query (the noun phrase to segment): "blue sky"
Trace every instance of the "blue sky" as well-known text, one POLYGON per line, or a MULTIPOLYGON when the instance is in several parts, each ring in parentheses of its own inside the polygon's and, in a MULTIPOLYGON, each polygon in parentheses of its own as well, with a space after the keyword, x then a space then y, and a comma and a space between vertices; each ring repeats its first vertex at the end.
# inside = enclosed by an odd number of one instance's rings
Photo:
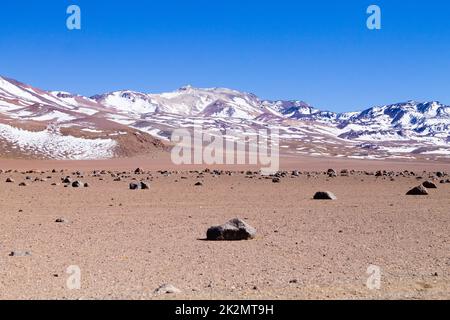
POLYGON ((370 106, 410 100, 437 100, 450 105, 450 2, 445 0, 410 1, 392 0, 290 1, 234 0, 220 1, 130 0, 124 1, 88 0, 20 1, 4 0, 0 12, 0 75, 11 77, 44 89, 63 90, 88 95, 122 89, 130 89, 146 92, 171 91, 187 84, 202 87, 228 87, 256 94, 264 99, 302 99, 317 107, 335 111, 359 110, 370 106), (66 7, 71 4, 80 5, 82 12, 82 30, 70 32, 66 27, 66 7), (378 4, 382 10, 382 30, 373 31, 366 29, 366 9, 371 4, 378 4))

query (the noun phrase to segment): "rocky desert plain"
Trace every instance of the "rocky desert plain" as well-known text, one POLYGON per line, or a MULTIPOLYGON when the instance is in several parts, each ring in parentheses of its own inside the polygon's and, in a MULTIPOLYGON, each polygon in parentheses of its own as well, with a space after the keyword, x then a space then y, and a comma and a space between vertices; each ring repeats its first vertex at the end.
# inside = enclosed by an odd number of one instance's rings
POLYGON ((262 176, 256 168, 244 166, 236 167, 175 166, 171 163, 166 151, 154 156, 92 161, 18 160, 5 159, 0 161, 0 212, 0 299, 450 299, 450 166, 449 162, 389 161, 354 160, 299 157, 282 157, 280 171, 273 176, 262 176), (234 218, 239 218, 257 230, 252 239, 240 241, 207 241, 207 228, 224 223, 234 218), (78 266, 80 274, 80 288, 69 288, 70 266, 78 266), (379 287, 367 287, 371 266, 377 266, 380 272, 379 287), (336 200, 313 200, 317 191, 326 191, 335 195, 336 200), (427 195, 405 195, 409 190, 425 183, 427 195), (129 186, 142 183, 147 187, 133 190, 129 186))

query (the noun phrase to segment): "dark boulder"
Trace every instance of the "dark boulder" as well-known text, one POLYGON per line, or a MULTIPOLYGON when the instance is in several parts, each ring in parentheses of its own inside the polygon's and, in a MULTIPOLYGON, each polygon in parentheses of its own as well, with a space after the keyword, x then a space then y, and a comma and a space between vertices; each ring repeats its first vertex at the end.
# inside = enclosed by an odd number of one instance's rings
POLYGON ((256 235, 256 229, 247 224, 245 221, 236 218, 231 220, 224 224, 220 226, 216 226, 210 227, 207 231, 207 240, 222 241, 233 241, 246 240, 253 239, 256 235))
POLYGON ((421 184, 426 188, 431 189, 435 189, 437 188, 436 184, 430 181, 426 181, 421 184))
POLYGON ((428 195, 428 190, 422 185, 420 185, 410 190, 405 194, 407 195, 428 195))
POLYGON ((337 198, 332 192, 326 191, 318 191, 320 192, 316 192, 313 198, 313 199, 318 200, 336 200, 337 198))
POLYGON ((141 186, 137 183, 133 182, 129 184, 129 189, 134 190, 138 190, 140 187, 141 186))
POLYGON ((77 188, 79 188, 83 186, 82 182, 78 181, 74 181, 72 184, 72 187, 77 188))

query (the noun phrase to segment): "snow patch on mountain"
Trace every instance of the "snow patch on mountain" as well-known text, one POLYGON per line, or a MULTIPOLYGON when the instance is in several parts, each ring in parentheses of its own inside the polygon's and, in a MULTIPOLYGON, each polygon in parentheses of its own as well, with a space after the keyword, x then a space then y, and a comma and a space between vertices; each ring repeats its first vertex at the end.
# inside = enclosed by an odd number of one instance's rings
POLYGON ((38 154, 42 154, 54 159, 88 160, 93 159, 106 159, 114 156, 114 149, 118 143, 111 139, 87 139, 70 136, 65 136, 53 130, 47 130, 35 132, 14 127, 4 124, 0 124, 0 137, 13 144, 26 153, 38 154))

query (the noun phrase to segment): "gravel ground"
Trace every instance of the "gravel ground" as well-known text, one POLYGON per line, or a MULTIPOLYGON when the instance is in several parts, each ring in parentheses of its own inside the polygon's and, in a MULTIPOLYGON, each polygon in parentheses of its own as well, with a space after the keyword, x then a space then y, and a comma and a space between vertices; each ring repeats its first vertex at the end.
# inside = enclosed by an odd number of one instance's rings
POLYGON ((76 169, 52 172, 4 172, 0 174, 0 299, 327 299, 450 299, 450 185, 437 182, 438 189, 429 189, 429 196, 405 196, 408 190, 429 178, 418 169, 415 176, 377 177, 359 172, 346 176, 331 178, 322 173, 301 174, 296 178, 288 174, 277 183, 258 175, 235 172, 231 175, 189 172, 163 174, 154 170, 135 175, 130 168, 125 174, 107 173, 94 175, 92 170, 86 170, 79 176, 72 174, 76 169), (224 223, 237 216, 258 230, 254 240, 232 242, 205 242, 207 227, 224 223), (366 285, 369 275, 366 270, 372 265, 379 267, 381 272, 380 289, 369 290, 366 285), (81 289, 68 289, 67 280, 74 278, 66 272, 69 266, 77 266, 81 272, 81 289), (66 176, 89 184, 88 188, 65 187, 60 179, 66 176), (337 197, 336 201, 311 200, 316 191, 332 191, 337 197), (154 290, 165 284, 170 284, 182 292, 156 295, 154 290), (149 184, 149 190, 129 190, 129 183, 143 180, 149 184), (194 186, 197 181, 203 182, 203 186, 194 186), (120 175, 122 181, 113 181, 120 175), (418 180, 417 175, 423 176, 424 180, 418 180), (10 177, 13 183, 4 182, 10 177), (36 177, 46 181, 34 181, 36 177))

